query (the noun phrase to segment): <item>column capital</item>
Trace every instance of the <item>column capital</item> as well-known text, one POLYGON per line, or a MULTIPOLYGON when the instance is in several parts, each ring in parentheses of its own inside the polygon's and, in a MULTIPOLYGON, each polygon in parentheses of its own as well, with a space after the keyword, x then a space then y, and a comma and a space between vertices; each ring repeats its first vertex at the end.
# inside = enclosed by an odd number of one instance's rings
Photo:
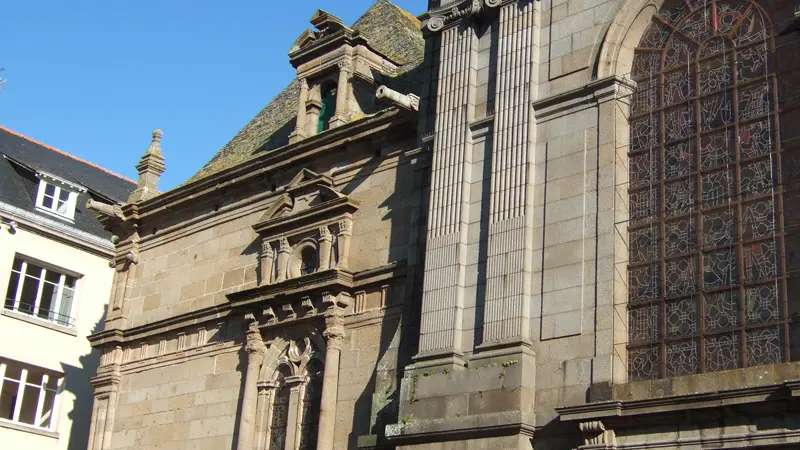
POLYGON ((283 237, 285 238, 280 238, 278 241, 278 252, 281 253, 288 253, 291 251, 291 247, 289 243, 287 238, 283 237))
POLYGON ((338 235, 343 236, 351 236, 352 234, 353 220, 348 218, 339 221, 339 230, 338 235))
POLYGON ((309 377, 305 375, 294 375, 285 378, 285 383, 290 389, 295 388, 307 383, 309 377))
POLYGON ((306 78, 301 78, 298 80, 300 89, 304 90, 308 90, 309 88, 309 86, 306 78))
POLYGON ((247 352, 248 360, 248 364, 262 364, 267 349, 264 343, 258 328, 258 324, 254 317, 250 314, 248 314, 250 321, 248 326, 248 330, 245 334, 245 351, 247 352))
POLYGON ((340 72, 346 73, 348 74, 352 74, 354 70, 352 62, 348 60, 342 60, 337 64, 340 72))
POLYGON ((271 244, 268 240, 264 239, 261 244, 262 254, 265 257, 269 257, 273 256, 274 252, 274 251, 271 244))
POLYGON ((319 227, 319 240, 322 241, 330 242, 332 239, 332 234, 327 226, 323 226, 319 227))
POLYGON ((345 331, 343 326, 336 326, 327 328, 323 333, 324 338, 325 336, 326 342, 327 350, 341 350, 345 339, 345 331))

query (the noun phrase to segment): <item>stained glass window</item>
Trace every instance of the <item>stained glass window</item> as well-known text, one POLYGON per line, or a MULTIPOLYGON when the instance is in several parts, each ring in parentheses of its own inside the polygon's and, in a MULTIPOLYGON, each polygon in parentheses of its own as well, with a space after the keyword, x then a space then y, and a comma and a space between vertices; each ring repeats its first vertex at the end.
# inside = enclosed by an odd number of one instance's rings
POLYGON ((320 404, 322 392, 322 378, 323 374, 322 365, 316 360, 311 360, 307 367, 308 382, 305 386, 303 397, 303 406, 299 450, 313 450, 317 448, 317 437, 320 408, 320 404))
POLYGON ((276 381, 277 385, 273 393, 271 415, 269 426, 268 450, 284 450, 286 446, 286 435, 289 411, 290 393, 290 388, 286 385, 285 380, 286 376, 290 375, 289 369, 284 367, 278 372, 278 376, 276 381))
POLYGON ((773 18, 791 17, 792 0, 666 0, 641 38, 630 74, 638 86, 631 98, 629 172, 629 377, 631 381, 661 378, 783 362, 800 358, 800 323, 800 307, 789 305, 787 291, 794 282, 792 268, 800 272, 800 258, 785 241, 800 242, 788 229, 800 226, 800 211, 783 213, 785 199, 800 199, 789 187, 787 176, 800 180, 796 164, 789 163, 800 140, 780 139, 788 133, 800 137, 797 130, 786 130, 785 115, 793 114, 795 122, 788 127, 799 128, 798 114, 792 112, 799 90, 782 78, 798 79, 800 49, 788 50, 776 33, 773 18))

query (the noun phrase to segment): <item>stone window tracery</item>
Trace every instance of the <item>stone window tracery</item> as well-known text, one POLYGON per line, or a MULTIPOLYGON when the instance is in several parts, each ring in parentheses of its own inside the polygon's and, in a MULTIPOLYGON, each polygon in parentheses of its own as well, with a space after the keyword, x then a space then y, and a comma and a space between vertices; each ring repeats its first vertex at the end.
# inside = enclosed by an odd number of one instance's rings
POLYGON ((283 365, 279 368, 275 382, 276 384, 271 407, 271 415, 268 433, 269 438, 268 445, 268 450, 284 450, 286 446, 286 436, 289 411, 290 393, 290 389, 285 380, 292 375, 287 366, 283 365))
POLYGON ((628 278, 629 334, 628 368, 631 381, 717 371, 789 361, 794 325, 788 311, 784 245, 783 196, 781 164, 779 82, 775 67, 775 31, 769 16, 788 2, 744 0, 667 0, 646 30, 635 53, 631 77, 639 84, 631 99, 629 155, 629 267, 628 278))

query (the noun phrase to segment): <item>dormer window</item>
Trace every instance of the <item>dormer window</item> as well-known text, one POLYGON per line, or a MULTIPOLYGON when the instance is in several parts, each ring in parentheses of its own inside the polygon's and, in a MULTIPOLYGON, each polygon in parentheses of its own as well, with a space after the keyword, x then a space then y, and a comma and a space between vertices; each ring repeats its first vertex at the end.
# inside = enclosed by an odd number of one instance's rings
POLYGON ((36 173, 39 178, 39 183, 36 200, 36 208, 41 211, 46 213, 70 220, 74 219, 75 211, 77 202, 78 192, 85 191, 85 188, 66 181, 54 176, 43 173, 36 173))

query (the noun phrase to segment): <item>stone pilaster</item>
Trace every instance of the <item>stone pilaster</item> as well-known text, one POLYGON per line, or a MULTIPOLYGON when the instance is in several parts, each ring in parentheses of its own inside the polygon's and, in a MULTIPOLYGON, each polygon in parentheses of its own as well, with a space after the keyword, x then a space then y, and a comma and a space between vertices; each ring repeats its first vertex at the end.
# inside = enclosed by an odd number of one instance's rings
POLYGON ((501 5, 499 12, 498 51, 495 100, 496 110, 492 151, 489 212, 485 310, 482 341, 482 349, 519 344, 530 345, 530 330, 534 225, 533 196, 534 183, 532 166, 534 147, 533 118, 531 105, 535 95, 535 37, 538 29, 537 24, 538 9, 532 0, 501 5))
POLYGON ((306 105, 309 93, 309 88, 306 78, 299 79, 299 95, 298 108, 295 128, 290 137, 290 143, 298 142, 307 136, 306 129, 306 111, 307 106, 306 105))
POLYGON ((349 265, 349 256, 350 242, 352 235, 353 221, 349 218, 339 221, 339 230, 337 236, 338 258, 337 267, 344 269, 348 269, 349 265))
MULTIPOLYGON (((318 132, 318 125, 322 104, 320 100, 316 98, 307 101, 306 106, 306 133, 307 137, 315 136, 318 132)), ((315 87, 315 91, 319 91, 319 86, 315 87)), ((318 93, 314 92, 318 95, 318 93)))
POLYGON ((111 448, 111 442, 121 380, 120 367, 123 361, 123 351, 121 346, 116 346, 106 351, 101 360, 101 366, 98 370, 98 375, 90 380, 94 388, 94 401, 90 425, 88 450, 106 450, 111 448))
POLYGON ((258 377, 265 357, 266 347, 263 342, 256 320, 252 318, 246 336, 244 349, 247 354, 247 365, 244 384, 241 409, 239 417, 239 430, 236 450, 252 450, 255 431, 255 421, 257 409, 258 393, 258 377))
POLYGON ((323 294, 324 302, 328 307, 326 314, 326 328, 323 334, 326 340, 326 351, 321 400, 320 405, 320 413, 317 440, 317 450, 332 450, 334 442, 340 359, 342 346, 346 336, 343 317, 346 308, 351 303, 349 294, 341 293, 338 298, 327 294, 323 294))
POLYGON ((439 39, 438 82, 436 104, 429 103, 428 108, 433 108, 436 114, 432 161, 428 228, 419 352, 415 359, 435 365, 441 364, 463 366, 462 338, 467 247, 467 235, 469 219, 470 175, 472 162, 470 118, 474 110, 471 105, 475 90, 471 81, 475 75, 473 69, 478 40, 472 27, 453 26, 444 30, 439 39))
POLYGON ((350 86, 350 82, 353 72, 352 62, 348 59, 338 63, 339 71, 336 101, 336 110, 334 116, 331 120, 330 124, 330 128, 335 128, 347 123, 349 114, 347 110, 348 106, 350 86))
POLYGON ((290 259, 291 247, 286 238, 282 238, 279 240, 277 262, 278 266, 276 272, 276 282, 280 282, 285 280, 287 276, 288 265, 289 257, 290 259))
POLYGON ((319 260, 319 270, 322 271, 330 268, 330 263, 332 244, 332 236, 330 231, 327 226, 324 226, 319 229, 320 236, 319 237, 319 250, 318 254, 319 260))
POLYGON ((260 266, 261 284, 268 284, 272 282, 272 278, 274 271, 274 261, 275 253, 271 244, 267 241, 263 239, 262 244, 260 266))

